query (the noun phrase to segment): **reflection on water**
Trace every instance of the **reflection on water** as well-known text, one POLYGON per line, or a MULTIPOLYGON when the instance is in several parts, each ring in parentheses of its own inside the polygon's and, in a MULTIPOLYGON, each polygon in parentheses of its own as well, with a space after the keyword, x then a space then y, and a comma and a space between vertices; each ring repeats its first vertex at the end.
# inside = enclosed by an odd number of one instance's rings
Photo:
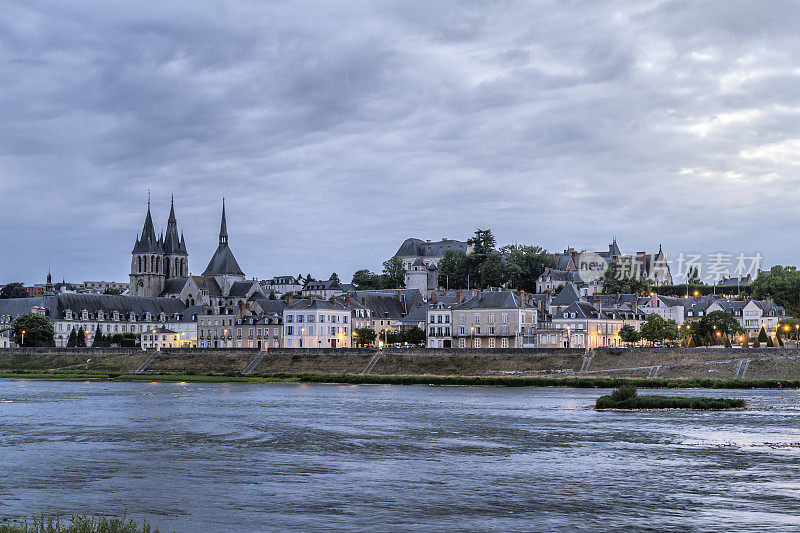
POLYGON ((800 393, 793 391, 669 391, 673 394, 733 395, 747 398, 750 410, 726 412, 596 412, 588 408, 603 390, 513 388, 159 383, 113 383, 0 381, 0 518, 16 517, 40 511, 111 513, 147 517, 166 531, 301 529, 460 530, 651 529, 670 531, 734 529, 783 531, 800 528, 800 393))

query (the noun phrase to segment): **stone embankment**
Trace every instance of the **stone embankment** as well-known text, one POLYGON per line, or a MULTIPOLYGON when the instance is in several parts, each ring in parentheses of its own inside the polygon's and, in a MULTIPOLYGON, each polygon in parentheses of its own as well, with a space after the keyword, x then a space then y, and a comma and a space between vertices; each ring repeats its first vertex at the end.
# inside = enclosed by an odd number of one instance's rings
POLYGON ((678 349, 666 348, 604 349, 588 352, 578 349, 519 349, 497 350, 443 349, 385 349, 380 352, 370 349, 275 349, 265 353, 247 349, 180 349, 155 353, 132 349, 16 349, 0 351, 0 372, 18 371, 45 372, 153 373, 270 374, 298 374, 302 373, 335 374, 470 376, 628 377, 635 378, 800 379, 800 349, 718 349, 712 348, 678 349))

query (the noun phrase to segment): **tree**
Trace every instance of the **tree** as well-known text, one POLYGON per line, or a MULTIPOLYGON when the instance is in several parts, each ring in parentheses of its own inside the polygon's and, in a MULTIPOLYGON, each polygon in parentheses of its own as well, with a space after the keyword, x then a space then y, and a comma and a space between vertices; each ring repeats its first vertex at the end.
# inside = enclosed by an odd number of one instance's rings
POLYGON ((77 336, 76 329, 73 327, 71 330, 68 340, 67 345, 67 347, 76 347, 77 345, 77 336))
POLYGON ((756 337, 753 342, 752 347, 755 348, 760 348, 760 344, 759 339, 760 338, 756 337))
POLYGON ((699 334, 704 335, 711 333, 714 337, 718 331, 722 335, 733 335, 741 331, 743 331, 739 323, 733 315, 722 310, 718 310, 707 314, 698 321, 696 329, 699 334))
POLYGON ((6 284, 0 291, 0 299, 24 298, 28 298, 28 293, 23 284, 18 282, 6 284))
POLYGON ((766 347, 771 348, 775 347, 775 345, 771 337, 768 336, 767 340, 766 347))
POLYGON ((17 317, 12 324, 11 329, 12 334, 16 343, 22 346, 30 347, 47 346, 54 346, 54 328, 52 322, 45 316, 35 313, 25 313, 17 317), (23 344, 22 331, 24 331, 24 342, 23 344))
POLYGON ((369 328, 359 328, 355 330, 356 337, 356 341, 357 345, 361 346, 365 346, 370 344, 374 342, 376 337, 376 333, 373 329, 369 328))
POLYGON ((748 336, 747 333, 745 333, 742 338, 742 348, 744 349, 749 348, 748 336))
POLYGON ((106 288, 103 292, 103 294, 110 295, 121 295, 122 293, 121 289, 116 288, 108 287, 110 288, 106 288))
POLYGON ((332 281, 338 283, 340 282, 339 278, 337 273, 333 272, 329 278, 329 281, 332 281))
POLYGON ((367 269, 361 269, 356 271, 353 275, 351 283, 357 290, 373 290, 378 288, 378 276, 367 269))
POLYGON ((86 335, 83 327, 82 326, 78 328, 76 339, 76 347, 86 347, 86 335))
POLYGON ((762 326, 758 335, 758 339, 760 343, 765 343, 768 341, 769 337, 766 332, 763 326, 762 326))
POLYGON ((409 344, 416 345, 420 345, 425 343, 426 337, 424 330, 416 326, 415 326, 403 332, 403 341, 409 344))
POLYGON ((399 257, 395 256, 383 262, 383 274, 387 277, 386 284, 391 285, 383 288, 405 288, 405 267, 402 260, 399 257))
POLYGON ((656 313, 652 313, 648 317, 646 322, 641 325, 641 337, 653 343, 665 340, 674 340, 678 338, 678 332, 677 325, 674 320, 666 320, 656 313))
POLYGON ((621 340, 626 343, 631 344, 638 342, 641 338, 639 333, 633 326, 629 324, 624 324, 618 333, 621 340))
POLYGON ((730 338, 726 335, 724 340, 724 344, 725 348, 732 348, 731 341, 730 343, 730 338))
POLYGON ((775 303, 784 307, 794 316, 800 316, 800 273, 795 266, 784 267, 777 264, 767 272, 761 272, 751 286, 751 294, 754 299, 764 299, 770 297, 774 298, 775 303))
POLYGON ((473 247, 472 253, 476 255, 485 255, 494 250, 496 243, 495 237, 490 229, 479 229, 475 231, 474 236, 468 239, 467 243, 473 247))
POLYGON ((603 293, 608 294, 625 293, 623 294, 642 293, 649 293, 651 289, 651 284, 650 280, 641 274, 638 265, 628 258, 623 260, 613 260, 609 263, 608 267, 603 276, 603 293))
POLYGON ((506 270, 500 253, 496 251, 490 251, 486 256, 479 268, 480 286, 485 288, 490 287, 498 287, 503 285, 506 280, 506 270))
POLYGON ((532 293, 536 293, 536 282, 547 267, 554 268, 556 263, 554 256, 539 246, 515 245, 508 245, 499 249, 505 263, 506 273, 506 278, 513 288, 532 293))
MULTIPOLYGON (((438 265, 439 271, 439 281, 440 285, 456 288, 467 288, 468 284, 468 275, 470 274, 467 255, 463 250, 446 250, 438 265)), ((474 287, 475 280, 473 276, 470 280, 470 286, 474 287)))
POLYGON ((106 338, 102 332, 101 326, 98 323, 97 329, 96 329, 92 343, 92 347, 107 347, 108 343, 106 338))

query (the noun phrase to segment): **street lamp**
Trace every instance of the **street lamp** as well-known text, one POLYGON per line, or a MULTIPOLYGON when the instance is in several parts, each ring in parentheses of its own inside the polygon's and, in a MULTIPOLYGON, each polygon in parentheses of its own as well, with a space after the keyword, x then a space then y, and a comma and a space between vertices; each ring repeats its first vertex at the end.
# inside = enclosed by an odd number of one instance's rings
POLYGON ((21 330, 21 346, 24 346, 24 336, 26 331, 25 330, 21 330))

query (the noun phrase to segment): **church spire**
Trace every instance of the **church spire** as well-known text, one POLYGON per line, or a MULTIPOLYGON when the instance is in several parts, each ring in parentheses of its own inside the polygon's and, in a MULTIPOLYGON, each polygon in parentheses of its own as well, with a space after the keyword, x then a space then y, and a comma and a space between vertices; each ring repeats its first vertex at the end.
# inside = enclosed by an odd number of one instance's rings
POLYGON ((222 205, 222 214, 220 230, 219 237, 219 242, 222 246, 222 244, 227 244, 228 238, 226 219, 225 205, 225 201, 223 196, 222 205))
POLYGON ((150 207, 150 195, 148 190, 148 203, 146 216, 141 236, 136 243, 133 252, 161 252, 160 247, 155 232, 150 207))

